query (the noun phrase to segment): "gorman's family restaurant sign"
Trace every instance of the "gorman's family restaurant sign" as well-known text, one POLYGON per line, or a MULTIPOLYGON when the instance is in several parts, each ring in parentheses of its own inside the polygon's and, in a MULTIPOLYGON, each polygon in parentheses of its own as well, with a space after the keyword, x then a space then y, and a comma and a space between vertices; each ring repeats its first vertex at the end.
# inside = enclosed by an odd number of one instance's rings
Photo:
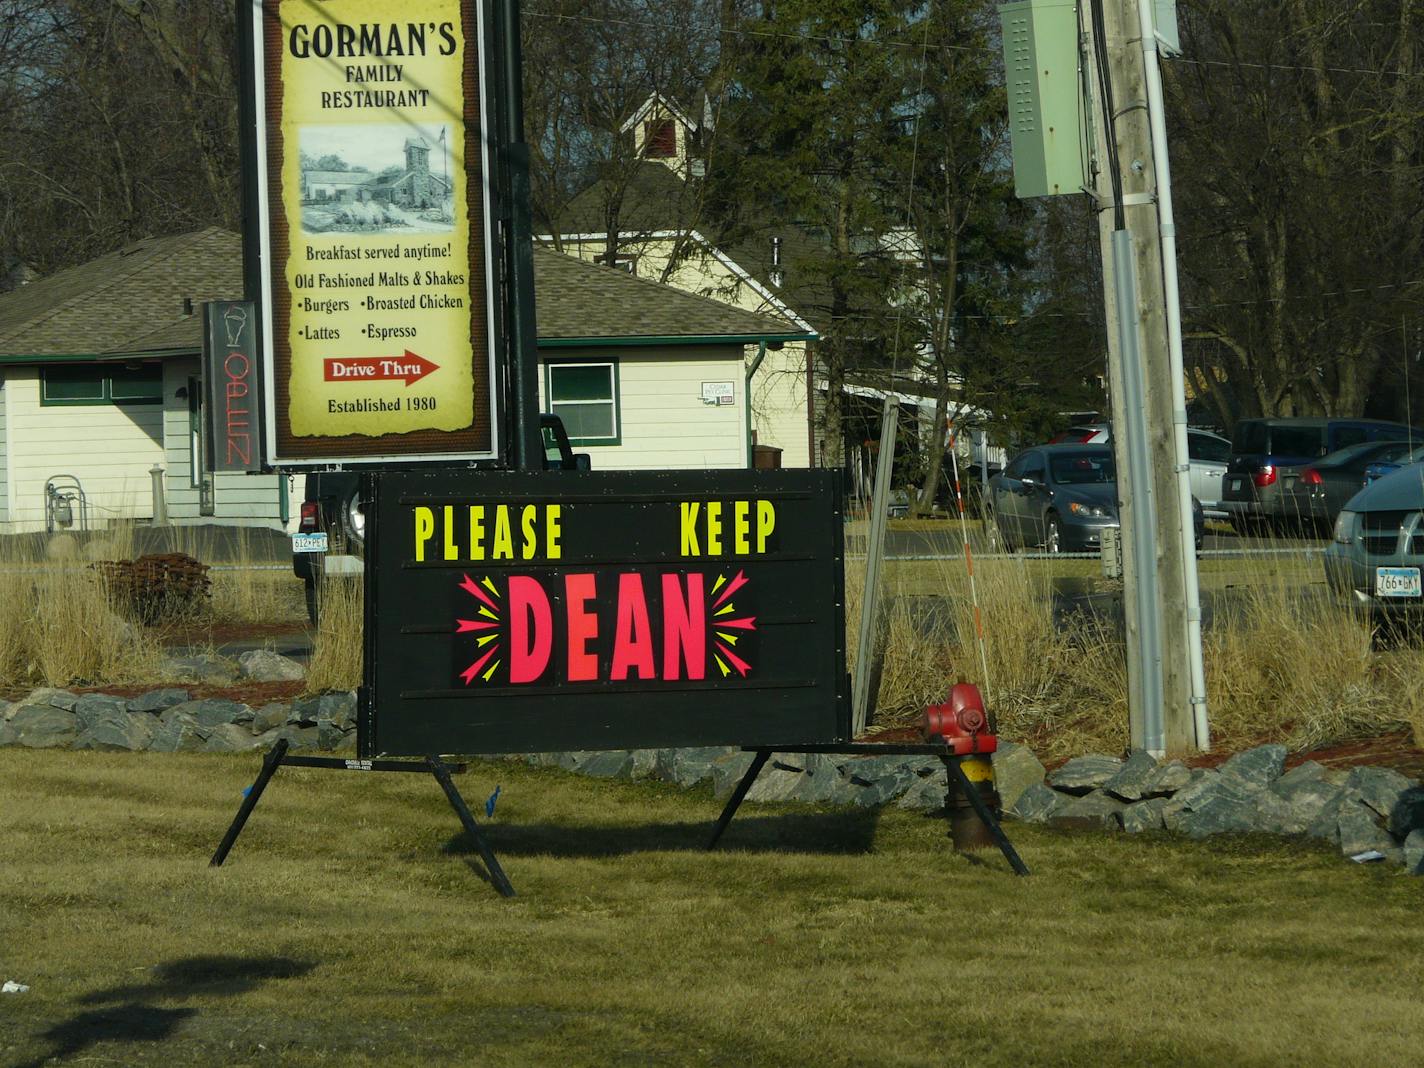
POLYGON ((482 3, 463 0, 251 0, 259 114, 257 158, 263 251, 268 455, 272 463, 491 458, 499 451, 490 194, 482 3))

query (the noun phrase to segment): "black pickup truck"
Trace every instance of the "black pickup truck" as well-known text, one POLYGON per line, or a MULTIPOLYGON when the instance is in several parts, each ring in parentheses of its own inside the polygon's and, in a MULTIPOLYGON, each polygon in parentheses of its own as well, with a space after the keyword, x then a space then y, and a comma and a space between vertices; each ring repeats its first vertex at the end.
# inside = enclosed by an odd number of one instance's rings
MULTIPOLYGON (((307 474, 298 530, 293 540, 293 571, 304 583, 309 618, 315 624, 319 610, 319 592, 324 577, 359 577, 364 571, 363 557, 365 524, 364 505, 359 496, 360 472, 356 470, 313 471, 307 474), (321 534, 325 534, 324 548, 313 548, 322 544, 321 534)), ((556 415, 540 414, 540 426, 544 449, 544 470, 585 471, 590 470, 589 455, 573 453, 563 424, 556 415)))

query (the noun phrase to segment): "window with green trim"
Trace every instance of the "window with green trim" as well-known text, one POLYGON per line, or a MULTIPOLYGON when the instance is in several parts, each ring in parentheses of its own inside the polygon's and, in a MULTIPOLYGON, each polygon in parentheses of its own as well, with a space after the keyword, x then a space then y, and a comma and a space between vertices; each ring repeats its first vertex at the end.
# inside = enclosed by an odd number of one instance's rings
POLYGON ((154 363, 129 367, 122 365, 90 364, 59 365, 41 368, 41 405, 53 405, 160 404, 163 398, 162 365, 154 363))
POLYGON ((577 445, 617 445, 622 440, 618 394, 618 366, 616 361, 571 361, 545 364, 546 394, 549 412, 561 418, 571 443, 577 445))

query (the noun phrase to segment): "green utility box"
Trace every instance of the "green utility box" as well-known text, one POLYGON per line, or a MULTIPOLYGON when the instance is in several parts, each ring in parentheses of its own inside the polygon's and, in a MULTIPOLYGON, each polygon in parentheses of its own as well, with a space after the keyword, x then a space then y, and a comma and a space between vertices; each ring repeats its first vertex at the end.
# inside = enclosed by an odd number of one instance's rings
POLYGON ((1076 0, 1020 0, 1000 6, 1016 196, 1021 198, 1080 193, 1085 183, 1086 140, 1083 118, 1084 98, 1079 71, 1079 32, 1076 0))

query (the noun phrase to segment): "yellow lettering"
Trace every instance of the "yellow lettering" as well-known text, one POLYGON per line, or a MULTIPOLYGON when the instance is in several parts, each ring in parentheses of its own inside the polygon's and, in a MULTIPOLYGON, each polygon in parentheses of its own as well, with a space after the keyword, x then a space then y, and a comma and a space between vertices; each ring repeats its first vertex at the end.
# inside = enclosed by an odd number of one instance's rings
POLYGON ((512 537, 508 505, 497 506, 493 549, 491 559, 513 559, 512 537))
POLYGON ((470 514, 470 547, 469 560, 474 561, 480 561, 484 559, 484 528, 483 521, 485 508, 481 505, 471 505, 469 510, 470 514))
POLYGON ((681 555, 685 557, 691 556, 695 557, 700 555, 698 547, 696 524, 700 507, 699 502, 682 502, 680 506, 681 522, 681 555))
POLYGON ((716 556, 722 554, 721 535, 721 501, 708 501, 707 506, 706 524, 707 530, 707 535, 706 539, 708 555, 716 556))
POLYGON ((757 500, 757 552, 761 554, 766 552, 767 541, 775 528, 776 518, 774 505, 768 500, 757 500))
POLYGON ((449 505, 443 507, 443 534, 444 560, 453 561, 459 558, 458 550, 455 542, 454 533, 453 506, 449 505))
POLYGON ((537 508, 533 505, 524 505, 521 514, 521 526, 523 535, 522 552, 522 559, 528 560, 534 558, 537 554, 537 537, 535 528, 537 515, 537 508))
POLYGON ((434 534, 434 516, 431 508, 419 506, 414 509, 415 531, 415 558, 417 562, 423 562, 425 558, 425 545, 434 534))
POLYGON ((746 500, 737 500, 734 505, 734 546, 736 554, 745 555, 750 552, 749 536, 750 528, 750 502, 746 500))
POLYGON ((561 504, 548 504, 546 508, 546 557, 550 560, 556 560, 561 558, 560 531, 561 504))

